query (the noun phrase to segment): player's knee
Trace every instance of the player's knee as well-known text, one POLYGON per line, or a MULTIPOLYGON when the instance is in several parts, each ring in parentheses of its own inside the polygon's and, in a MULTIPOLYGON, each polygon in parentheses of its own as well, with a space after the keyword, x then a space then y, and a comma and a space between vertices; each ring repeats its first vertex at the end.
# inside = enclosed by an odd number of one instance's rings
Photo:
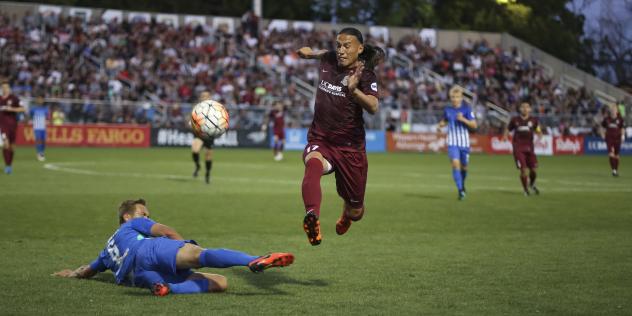
POLYGON ((460 161, 456 160, 453 160, 452 163, 453 170, 454 169, 460 170, 461 169, 461 165, 460 161))
POLYGON ((213 280, 209 280, 209 292, 223 292, 227 290, 228 286, 228 282, 226 277, 224 276, 218 275, 214 275, 212 279, 213 280))

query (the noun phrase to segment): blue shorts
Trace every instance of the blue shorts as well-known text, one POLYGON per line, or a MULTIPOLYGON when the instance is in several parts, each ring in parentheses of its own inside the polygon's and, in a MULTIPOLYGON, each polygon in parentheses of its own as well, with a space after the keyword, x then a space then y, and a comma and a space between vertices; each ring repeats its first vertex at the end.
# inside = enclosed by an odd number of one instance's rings
POLYGON ((176 267, 176 257, 178 250, 185 245, 185 241, 174 240, 163 237, 158 238, 152 238, 144 240, 136 252, 133 282, 135 286, 146 287, 150 287, 155 283, 179 283, 184 281, 193 273, 190 269, 178 270, 176 267))
POLYGON ((36 142, 37 141, 46 141, 46 130, 34 130, 34 134, 36 142))
POLYGON ((448 146, 448 155, 451 161, 454 160, 459 160, 462 166, 467 166, 469 162, 469 160, 470 148, 466 147, 450 146, 448 146))

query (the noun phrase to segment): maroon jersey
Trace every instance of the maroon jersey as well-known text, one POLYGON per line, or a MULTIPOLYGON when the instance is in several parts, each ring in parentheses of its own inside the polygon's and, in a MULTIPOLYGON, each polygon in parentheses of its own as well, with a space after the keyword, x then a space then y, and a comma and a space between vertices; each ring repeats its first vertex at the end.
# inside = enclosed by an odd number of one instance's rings
MULTIPOLYGON (((362 106, 354 101, 349 94, 347 83, 350 71, 338 66, 335 52, 331 51, 322 56, 319 68, 320 80, 315 102, 315 111, 313 121, 308 133, 308 142, 324 141, 332 145, 343 147, 350 151, 365 151, 365 135, 362 106)), ((361 75, 358 87, 365 94, 378 97, 377 77, 372 70, 365 69, 361 75)))
POLYGON ((531 117, 525 119, 520 116, 518 116, 511 119, 508 127, 509 131, 514 131, 513 140, 513 144, 514 150, 521 151, 534 151, 534 132, 538 129, 539 125, 537 118, 531 117))
MULTIPOLYGON (((0 111, 0 125, 12 126, 17 124, 17 112, 0 111)), ((0 107, 7 106, 16 108, 20 106, 20 102, 18 97, 13 94, 6 96, 0 96, 0 107)))
POLYGON ((274 109, 270 112, 269 117, 270 121, 272 122, 274 132, 275 131, 281 130, 284 128, 285 124, 285 109, 281 110, 281 111, 274 109))
POLYGON ((612 142, 615 141, 621 141, 622 136, 621 132, 624 126, 623 122, 623 118, 618 113, 617 116, 613 118, 610 116, 605 117, 602 122, 602 126, 606 129, 606 141, 612 142))

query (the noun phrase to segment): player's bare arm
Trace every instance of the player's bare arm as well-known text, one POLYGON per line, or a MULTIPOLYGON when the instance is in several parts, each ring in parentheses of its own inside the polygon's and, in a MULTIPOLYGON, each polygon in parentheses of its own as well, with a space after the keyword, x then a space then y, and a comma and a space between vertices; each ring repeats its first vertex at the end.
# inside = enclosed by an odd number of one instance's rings
POLYGON ((97 274, 98 272, 94 270, 91 269, 89 265, 84 265, 74 270, 67 269, 56 272, 51 275, 56 276, 57 276, 69 278, 90 278, 97 274))
POLYGON ((184 238, 174 229, 168 226, 159 223, 155 223, 151 228, 151 233, 153 237, 166 237, 170 239, 179 240, 184 240, 184 238))
POLYGON ((319 59, 328 51, 323 49, 314 51, 311 47, 303 47, 299 49, 298 48, 297 53, 301 58, 306 59, 319 59))
POLYGON ((25 112, 25 108, 21 106, 16 107, 6 106, 2 106, 1 108, 0 106, 0 111, 10 112, 19 113, 25 112))
POLYGON ((457 120, 461 122, 471 129, 475 129, 477 128, 477 124, 476 120, 473 119, 471 120, 466 119, 462 114, 463 113, 458 113, 457 116, 457 120))
POLYGON ((364 94, 358 87, 360 81, 360 77, 365 66, 361 63, 360 64, 351 76, 349 76, 347 86, 351 97, 367 111, 371 114, 375 114, 379 108, 379 104, 378 100, 375 96, 369 95, 364 94))
POLYGON ((447 125, 447 121, 445 119, 441 119, 443 120, 440 120, 437 126, 437 132, 440 133, 442 132, 442 128, 443 128, 447 125))

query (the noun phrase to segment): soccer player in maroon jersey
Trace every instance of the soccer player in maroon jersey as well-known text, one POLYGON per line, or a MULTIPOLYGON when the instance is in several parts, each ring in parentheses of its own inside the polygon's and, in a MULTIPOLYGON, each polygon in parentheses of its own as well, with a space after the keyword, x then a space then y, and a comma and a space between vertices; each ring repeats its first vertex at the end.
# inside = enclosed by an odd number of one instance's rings
POLYGON ((512 118, 506 130, 506 135, 513 130, 513 153, 516 165, 520 172, 520 178, 523 188, 525 197, 530 195, 529 186, 536 195, 540 193, 538 189, 535 185, 537 164, 538 164, 534 149, 534 133, 541 134, 541 129, 537 118, 531 116, 531 105, 527 102, 521 102, 519 109, 520 115, 512 118), (527 176, 529 179, 529 184, 527 181, 527 176))
POLYGON ((286 112, 284 107, 281 102, 276 102, 271 110, 267 119, 262 127, 262 131, 266 131, 270 122, 272 122, 273 138, 273 152, 275 161, 281 161, 283 158, 283 153, 285 141, 285 133, 284 129, 285 125, 285 116, 286 112))
POLYGON ((623 119, 615 106, 611 106, 608 110, 607 115, 602 121, 602 125, 605 129, 605 135, 603 135, 606 142, 612 174, 615 178, 619 176, 618 169, 621 144, 624 138, 624 124, 623 119))
POLYGON ((380 49, 364 43, 362 33, 354 28, 344 28, 336 35, 336 51, 321 50, 315 51, 308 47, 304 47, 298 50, 299 57, 307 59, 320 59, 319 69, 320 77, 315 103, 314 118, 308 133, 308 142, 303 154, 305 170, 302 186, 302 193, 306 214, 303 225, 309 241, 313 246, 321 243, 319 215, 322 196, 320 184, 322 174, 335 173, 337 192, 344 202, 342 214, 336 224, 336 232, 340 235, 345 234, 353 221, 359 221, 365 212, 364 199, 368 167, 365 146, 365 134, 363 116, 363 110, 373 115, 378 109, 378 95, 377 78, 372 69, 384 58, 384 52, 380 49))
POLYGON ((5 164, 4 172, 7 174, 12 174, 12 162, 14 154, 13 145, 15 141, 17 132, 17 114, 25 111, 24 107, 20 106, 20 101, 16 95, 12 94, 10 85, 5 80, 2 84, 2 96, 0 96, 0 132, 3 142, 3 156, 5 164))

